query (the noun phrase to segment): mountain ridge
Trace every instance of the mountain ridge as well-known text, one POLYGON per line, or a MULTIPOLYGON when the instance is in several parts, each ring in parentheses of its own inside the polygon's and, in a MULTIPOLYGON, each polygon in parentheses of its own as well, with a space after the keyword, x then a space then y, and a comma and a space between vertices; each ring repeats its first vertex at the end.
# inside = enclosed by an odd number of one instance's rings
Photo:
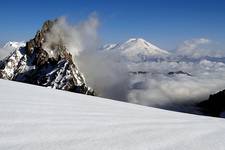
POLYGON ((23 47, 27 44, 23 41, 19 42, 15 41, 8 41, 8 42, 4 44, 3 48, 10 48, 8 49, 12 48, 16 48, 23 47))

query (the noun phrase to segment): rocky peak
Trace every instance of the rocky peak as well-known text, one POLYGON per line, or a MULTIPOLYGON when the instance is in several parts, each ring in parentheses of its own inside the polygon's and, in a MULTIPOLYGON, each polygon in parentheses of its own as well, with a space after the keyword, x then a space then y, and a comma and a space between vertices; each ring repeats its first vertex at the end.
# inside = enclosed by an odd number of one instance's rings
POLYGON ((35 50, 39 51, 38 50, 42 49, 42 46, 45 41, 46 37, 46 35, 49 31, 50 32, 51 29, 56 21, 51 21, 49 20, 45 22, 42 27, 41 30, 37 31, 36 35, 35 35, 34 39, 29 40, 31 41, 26 42, 26 51, 27 55, 31 55, 35 50))
POLYGON ((73 61, 72 56, 69 51, 63 43, 63 40, 57 41, 51 44, 49 48, 56 53, 53 57, 49 56, 48 51, 42 46, 46 41, 47 34, 49 33, 54 25, 58 20, 51 21, 49 20, 44 23, 42 27, 36 34, 34 38, 27 42, 25 47, 21 47, 17 49, 9 56, 3 60, 0 64, 0 78, 19 81, 48 87, 81 93, 85 94, 94 95, 94 91, 90 88, 87 85, 84 77, 77 67, 73 61))

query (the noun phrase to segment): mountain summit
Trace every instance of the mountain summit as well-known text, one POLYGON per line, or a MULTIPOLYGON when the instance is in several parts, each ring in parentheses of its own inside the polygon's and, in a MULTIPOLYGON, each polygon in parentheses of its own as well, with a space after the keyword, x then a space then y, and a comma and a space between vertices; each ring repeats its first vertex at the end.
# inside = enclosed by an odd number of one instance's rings
POLYGON ((120 52, 122 56, 131 61, 141 61, 146 60, 150 58, 158 58, 168 56, 170 53, 165 50, 163 50, 156 46, 152 44, 141 38, 132 38, 123 43, 115 44, 104 45, 103 49, 108 51, 111 50, 115 50, 120 52))
POLYGON ((12 53, 7 57, 0 62, 0 78, 17 81, 38 85, 48 87, 70 91, 85 94, 94 95, 93 90, 89 87, 87 85, 84 77, 75 64, 72 58, 71 54, 62 41, 56 43, 52 43, 50 49, 51 52, 55 53, 53 58, 48 54, 49 50, 43 49, 43 45, 46 41, 47 34, 51 31, 51 29, 57 21, 57 20, 53 21, 46 21, 43 25, 41 29, 36 33, 35 37, 26 43, 26 45, 14 42, 10 42, 5 46, 14 48, 12 53))

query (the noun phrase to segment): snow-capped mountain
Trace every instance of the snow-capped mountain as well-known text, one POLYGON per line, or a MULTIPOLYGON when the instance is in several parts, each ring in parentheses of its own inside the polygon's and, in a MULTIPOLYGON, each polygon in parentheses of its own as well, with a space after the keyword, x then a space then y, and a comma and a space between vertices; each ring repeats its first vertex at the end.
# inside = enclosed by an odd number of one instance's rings
POLYGON ((48 53, 42 46, 46 39, 46 35, 51 29, 56 21, 46 21, 42 27, 42 29, 35 34, 35 38, 25 43, 21 42, 9 42, 3 47, 15 50, 8 56, 0 62, 0 78, 28 83, 37 85, 70 91, 86 94, 94 95, 93 90, 86 85, 85 79, 83 75, 75 64, 70 53, 63 43, 54 43, 51 48, 56 52, 57 52, 56 57, 51 57, 48 53))
POLYGON ((170 54, 168 51, 160 49, 160 48, 152 44, 141 38, 133 38, 123 43, 115 44, 109 44, 104 46, 103 49, 104 50, 109 51, 114 50, 112 51, 117 51, 124 57, 128 60, 133 61, 145 61, 151 58, 160 58, 168 56, 170 54))

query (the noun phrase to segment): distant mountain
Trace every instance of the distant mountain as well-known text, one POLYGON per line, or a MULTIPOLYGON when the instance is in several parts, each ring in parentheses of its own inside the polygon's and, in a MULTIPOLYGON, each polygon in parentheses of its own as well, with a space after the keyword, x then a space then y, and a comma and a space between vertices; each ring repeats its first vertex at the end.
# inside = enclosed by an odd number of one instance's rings
POLYGON ((28 83, 37 85, 70 91, 85 94, 94 95, 93 90, 86 85, 85 79, 83 75, 79 70, 72 58, 72 56, 69 51, 62 42, 51 44, 52 52, 55 52, 55 57, 51 57, 48 53, 42 46, 46 39, 46 35, 51 29, 56 21, 46 21, 43 25, 41 29, 36 33, 35 37, 26 43, 22 42, 9 42, 3 47, 14 50, 12 53, 1 61, 0 62, 0 78, 28 83))
POLYGON ((160 49, 160 48, 152 44, 141 38, 133 38, 123 43, 105 45, 102 49, 106 51, 118 51, 121 55, 121 56, 130 61, 145 61, 149 59, 156 58, 162 58, 167 56, 171 54, 168 51, 160 49))
POLYGON ((3 48, 13 49, 17 49, 21 47, 25 47, 26 43, 24 42, 20 42, 10 41, 6 43, 3 48))

